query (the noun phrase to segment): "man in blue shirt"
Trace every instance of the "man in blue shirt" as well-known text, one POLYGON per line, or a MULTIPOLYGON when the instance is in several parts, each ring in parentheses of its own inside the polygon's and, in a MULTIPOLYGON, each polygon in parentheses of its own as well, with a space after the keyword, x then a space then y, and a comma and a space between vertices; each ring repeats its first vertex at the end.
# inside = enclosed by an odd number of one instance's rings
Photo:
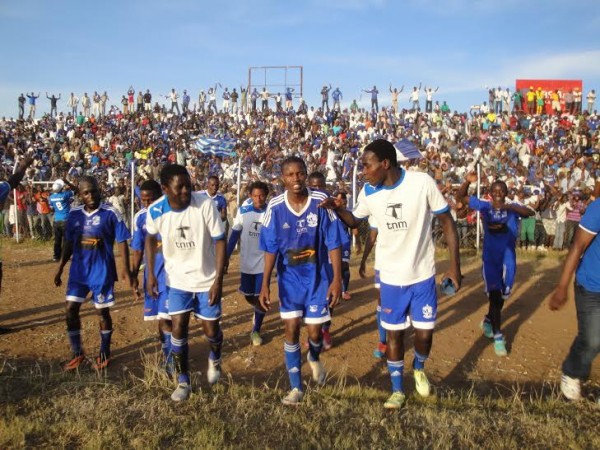
MULTIPOLYGON (((3 206, 11 190, 15 189, 20 183, 23 178, 28 167, 33 163, 33 159, 30 157, 26 157, 20 161, 15 172, 5 181, 0 182, 0 207, 3 206)), ((2 262, 0 257, 0 289, 1 291, 3 273, 2 262)), ((10 328, 0 327, 0 334, 4 334, 10 332, 10 328)))
POLYGON ((73 260, 70 267, 66 296, 66 314, 67 330, 73 357, 64 366, 65 371, 76 370, 85 360, 81 339, 80 308, 90 291, 100 319, 100 350, 93 367, 98 370, 106 368, 110 361, 110 348, 112 332, 112 319, 110 315, 110 307, 114 305, 114 284, 117 279, 117 272, 113 248, 115 241, 122 260, 123 276, 132 284, 129 269, 129 253, 127 241, 131 236, 121 216, 111 205, 102 203, 102 195, 96 178, 89 176, 83 176, 80 181, 78 187, 82 205, 71 210, 67 220, 64 246, 60 264, 55 275, 54 282, 57 287, 62 285, 62 274, 66 264, 72 256, 73 260))
POLYGON ((378 112, 378 95, 379 91, 377 89, 375 85, 374 85, 372 89, 368 90, 370 89, 363 90, 364 92, 372 94, 371 95, 371 110, 375 112, 378 112))
POLYGON ((590 204, 582 217, 565 261, 559 282, 549 302, 550 310, 558 310, 564 306, 568 299, 568 288, 575 273, 575 299, 577 315, 578 332, 567 356, 562 365, 561 391, 566 398, 573 401, 581 400, 581 381, 586 381, 590 374, 592 362, 600 351, 600 270, 600 241, 596 239, 600 228, 600 200, 598 199, 590 204))
POLYGON ((311 367, 313 380, 320 385, 325 383, 326 372, 319 359, 322 348, 322 324, 330 320, 329 308, 338 303, 341 293, 341 242, 335 214, 317 206, 328 197, 322 192, 308 190, 306 185, 307 173, 305 162, 297 157, 290 157, 283 161, 281 169, 285 192, 272 199, 265 214, 260 236, 260 247, 264 252, 264 274, 259 300, 265 311, 271 308, 270 282, 272 271, 277 263, 277 268, 281 316, 285 327, 285 338, 284 349, 286 366, 292 390, 281 400, 284 405, 298 405, 303 399, 301 372, 301 348, 299 342, 300 325, 303 318, 307 328, 309 339, 309 351, 308 360, 311 367))
MULTIPOLYGON (((157 251, 155 255, 154 274, 157 281, 157 298, 147 289, 149 265, 145 265, 143 282, 144 294, 144 321, 158 320, 159 338, 163 352, 165 367, 169 374, 172 370, 171 340, 172 330, 172 323, 168 311, 166 273, 164 267, 164 259, 162 253, 161 237, 157 234, 157 251)), ((154 180, 145 180, 140 187, 140 201, 143 208, 134 216, 133 235, 130 246, 133 252, 132 257, 132 275, 134 295, 138 298, 138 276, 144 257, 145 241, 147 233, 146 224, 147 210, 152 203, 160 198, 162 193, 160 184, 154 180)))
POLYGON ((72 184, 67 180, 57 179, 52 186, 53 193, 49 196, 49 204, 54 213, 53 232, 54 236, 53 261, 58 262, 61 256, 64 237, 65 226, 71 207, 74 195, 77 191, 77 187, 72 184), (65 184, 71 188, 70 190, 65 190, 65 184))
POLYGON ((519 203, 507 201, 508 188, 503 181, 496 181, 490 186, 491 201, 481 199, 467 195, 469 184, 477 181, 477 173, 469 173, 457 194, 457 199, 465 205, 480 212, 484 229, 484 238, 482 255, 485 290, 489 299, 489 308, 488 313, 480 325, 485 337, 494 339, 494 351, 499 356, 507 356, 506 343, 504 337, 500 330, 501 322, 501 313, 505 300, 510 295, 514 282, 516 271, 516 253, 515 249, 518 232, 518 222, 520 217, 529 217, 535 214, 533 210, 519 203))

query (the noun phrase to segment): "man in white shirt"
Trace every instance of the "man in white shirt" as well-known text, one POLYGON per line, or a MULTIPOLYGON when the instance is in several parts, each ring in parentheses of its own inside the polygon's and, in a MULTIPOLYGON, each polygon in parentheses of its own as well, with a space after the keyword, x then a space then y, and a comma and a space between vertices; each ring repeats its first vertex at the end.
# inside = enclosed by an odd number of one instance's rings
POLYGON ((367 183, 361 191, 356 206, 352 212, 345 210, 340 202, 330 198, 322 202, 321 206, 336 210, 339 217, 351 228, 357 228, 360 219, 373 218, 378 226, 378 239, 385 244, 376 247, 376 266, 380 268, 381 308, 381 324, 387 331, 387 364, 392 384, 392 395, 384 404, 384 408, 395 409, 402 407, 405 400, 402 385, 404 362, 404 331, 412 324, 415 330, 414 342, 415 348, 413 365, 416 390, 423 397, 430 395, 430 385, 423 369, 431 348, 433 331, 437 314, 437 297, 435 281, 435 252, 432 236, 432 220, 435 214, 441 224, 450 255, 450 268, 443 278, 453 286, 455 292, 460 288, 461 278, 457 231, 449 206, 430 175, 417 172, 408 172, 397 166, 396 148, 388 141, 379 139, 366 146, 362 158, 364 179, 367 183))
POLYGON ((154 275, 155 256, 158 242, 156 235, 160 234, 169 290, 168 307, 173 324, 171 347, 179 384, 170 397, 175 401, 187 400, 191 392, 190 376, 188 365, 188 332, 190 313, 202 320, 203 330, 211 349, 208 362, 207 379, 210 384, 217 383, 221 373, 221 351, 223 336, 220 326, 221 304, 225 258, 225 235, 222 221, 214 203, 206 196, 192 191, 191 178, 185 167, 174 164, 161 169, 160 180, 164 195, 149 207, 146 222, 147 234, 145 252, 147 256, 148 274, 147 290, 152 294, 157 295, 157 281, 154 275))

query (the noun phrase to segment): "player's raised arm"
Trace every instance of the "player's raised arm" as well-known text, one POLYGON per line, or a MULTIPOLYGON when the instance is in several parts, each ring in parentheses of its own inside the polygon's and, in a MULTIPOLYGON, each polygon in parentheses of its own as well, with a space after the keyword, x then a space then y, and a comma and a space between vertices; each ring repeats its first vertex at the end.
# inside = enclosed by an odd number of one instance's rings
POLYGON ((329 197, 321 202, 318 206, 327 209, 334 210, 340 219, 350 228, 356 228, 360 225, 360 221, 356 219, 352 213, 344 208, 343 204, 341 199, 332 197, 329 197))

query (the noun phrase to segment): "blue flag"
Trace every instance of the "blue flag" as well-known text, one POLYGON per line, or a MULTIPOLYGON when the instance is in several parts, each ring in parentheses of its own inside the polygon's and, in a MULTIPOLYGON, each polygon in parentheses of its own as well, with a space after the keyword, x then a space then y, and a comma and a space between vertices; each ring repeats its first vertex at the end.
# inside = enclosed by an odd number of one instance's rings
POLYGON ((196 141, 195 145, 198 151, 204 154, 210 154, 218 156, 227 157, 232 156, 234 148, 236 143, 236 139, 230 138, 218 138, 206 137, 202 136, 196 141))
POLYGON ((415 144, 407 139, 404 138, 394 144, 395 149, 396 147, 397 161, 404 161, 412 159, 421 159, 424 157, 415 144))

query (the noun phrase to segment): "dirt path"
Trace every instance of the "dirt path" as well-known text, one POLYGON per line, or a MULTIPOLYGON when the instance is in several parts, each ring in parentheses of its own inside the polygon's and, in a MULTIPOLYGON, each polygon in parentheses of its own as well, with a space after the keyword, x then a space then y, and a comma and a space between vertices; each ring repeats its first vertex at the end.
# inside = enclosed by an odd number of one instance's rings
MULTIPOLYGON (((520 255, 515 289, 504 310, 504 329, 510 354, 505 358, 496 358, 490 341, 482 336, 478 325, 487 308, 480 273, 480 263, 477 257, 463 257, 464 284, 460 293, 453 298, 441 298, 432 354, 427 366, 431 381, 437 385, 451 388, 473 383, 477 388, 494 389, 500 385, 510 390, 515 386, 540 386, 558 379, 561 362, 568 350, 576 331, 574 306, 572 302, 560 313, 550 312, 544 299, 554 286, 560 269, 560 261, 556 256, 540 257, 520 255)), ((51 247, 38 244, 21 244, 5 243, 4 254, 5 272, 0 301, 0 325, 13 328, 14 332, 0 337, 0 357, 21 359, 25 361, 47 360, 56 363, 69 357, 69 351, 64 322, 64 288, 55 288, 52 281, 56 265, 48 257, 51 247)), ((372 286, 372 279, 359 279, 356 265, 352 265, 351 298, 335 310, 332 332, 335 346, 322 357, 331 375, 346 376, 346 382, 387 388, 389 382, 385 365, 373 358, 372 353, 377 340, 374 311, 377 292, 372 286)), ((286 379, 283 367, 283 331, 278 312, 274 311, 266 317, 263 328, 264 346, 256 348, 249 345, 251 310, 238 291, 237 256, 234 256, 225 280, 223 328, 225 333, 224 368, 237 382, 266 383, 272 387, 286 379)), ((142 304, 132 302, 132 295, 123 282, 117 285, 117 305, 113 310, 114 329, 113 346, 114 359, 109 372, 117 374, 125 369, 140 370, 141 352, 152 355, 159 351, 156 336, 156 323, 142 321, 142 304)), ((100 344, 93 306, 87 304, 82 309, 84 347, 92 356, 100 344)), ((204 372, 208 348, 197 324, 192 324, 191 369, 204 372)), ((596 364, 591 377, 596 384, 600 379, 600 364, 596 364)), ((412 362, 412 352, 407 352, 407 367, 412 362)), ((408 338, 406 348, 411 348, 412 339, 408 338)), ((441 262, 439 272, 445 268, 441 262)))

